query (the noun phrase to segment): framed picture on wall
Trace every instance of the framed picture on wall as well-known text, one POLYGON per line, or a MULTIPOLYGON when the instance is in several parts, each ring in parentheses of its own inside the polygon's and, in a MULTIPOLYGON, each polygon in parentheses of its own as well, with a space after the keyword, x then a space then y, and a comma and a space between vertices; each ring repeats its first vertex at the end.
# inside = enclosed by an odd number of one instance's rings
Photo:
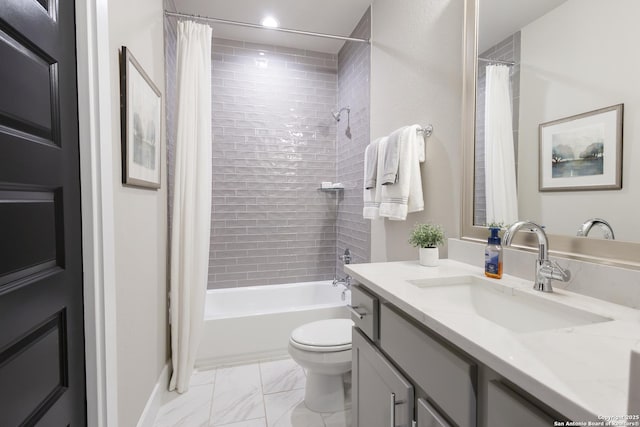
POLYGON ((122 178, 123 184, 140 187, 156 189, 160 188, 161 180, 161 152, 162 98, 161 93, 126 46, 122 46, 120 65, 121 133, 122 155, 122 178))
POLYGON ((539 191, 547 191, 613 190, 622 188, 622 147, 623 103, 597 110, 545 123, 539 125, 539 191))

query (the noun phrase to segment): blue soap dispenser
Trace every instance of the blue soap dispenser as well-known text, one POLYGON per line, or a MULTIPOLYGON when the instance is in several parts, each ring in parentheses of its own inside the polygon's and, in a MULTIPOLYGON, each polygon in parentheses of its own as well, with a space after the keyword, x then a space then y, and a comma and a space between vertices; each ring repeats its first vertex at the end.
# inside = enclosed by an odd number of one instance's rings
POLYGON ((485 248, 485 274, 487 277, 499 279, 502 277, 503 268, 501 240, 498 234, 501 228, 496 227, 491 227, 488 242, 485 248))

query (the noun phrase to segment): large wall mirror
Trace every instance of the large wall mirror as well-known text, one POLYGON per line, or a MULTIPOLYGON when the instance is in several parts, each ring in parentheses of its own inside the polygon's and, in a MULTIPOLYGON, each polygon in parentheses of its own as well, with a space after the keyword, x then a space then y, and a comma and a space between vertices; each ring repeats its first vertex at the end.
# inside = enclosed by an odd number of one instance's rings
MULTIPOLYGON (((640 170, 640 140, 640 56, 635 54, 640 28, 635 21, 640 14, 640 2, 633 0, 467 0, 465 28, 464 140, 463 238, 485 240, 487 233, 485 225, 494 222, 510 223, 518 219, 527 219, 543 225, 550 238, 550 247, 556 254, 611 263, 640 266, 640 170), (621 104, 625 107, 616 109, 622 128, 616 120, 608 125, 593 122, 591 115, 587 121, 561 121, 567 118, 621 104), (570 170, 566 176, 570 187, 555 192, 542 187, 539 179, 544 169, 570 170), (620 171, 622 188, 595 189, 587 185, 575 185, 598 174, 614 174, 620 171), (610 145, 617 135, 606 133, 604 153, 585 154, 595 147, 602 146, 602 134, 592 130, 603 126, 621 130, 622 146, 610 145), (614 231, 615 241, 605 226, 595 225, 587 237, 577 237, 578 231, 585 222, 594 218, 605 219, 614 231), (558 121, 564 126, 550 137, 539 139, 540 125, 558 121), (559 158, 544 151, 540 161, 540 143, 546 151, 571 146, 575 152, 559 158), (598 168, 583 172, 577 169, 587 164, 597 164, 598 168), (617 153, 621 153, 618 163, 610 161, 617 153)), ((525 237, 519 243, 524 246, 532 246, 534 241, 525 237)))

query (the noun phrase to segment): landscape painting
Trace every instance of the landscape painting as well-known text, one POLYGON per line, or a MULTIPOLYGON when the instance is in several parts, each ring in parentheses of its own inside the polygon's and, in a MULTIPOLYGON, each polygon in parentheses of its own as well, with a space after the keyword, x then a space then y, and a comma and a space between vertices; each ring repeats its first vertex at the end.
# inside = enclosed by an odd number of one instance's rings
POLYGON ((623 104, 613 106, 541 124, 539 128, 540 147, 539 168, 539 191, 567 191, 613 189, 621 189, 622 126, 623 104))
POLYGON ((123 183, 127 185, 155 189, 160 188, 161 178, 161 156, 162 102, 161 93, 126 46, 123 45, 121 59, 121 123, 123 183))
POLYGON ((604 153, 604 125, 600 123, 595 125, 580 129, 573 130, 566 132, 560 132, 552 135, 552 178, 565 177, 574 177, 596 175, 603 175, 604 153))

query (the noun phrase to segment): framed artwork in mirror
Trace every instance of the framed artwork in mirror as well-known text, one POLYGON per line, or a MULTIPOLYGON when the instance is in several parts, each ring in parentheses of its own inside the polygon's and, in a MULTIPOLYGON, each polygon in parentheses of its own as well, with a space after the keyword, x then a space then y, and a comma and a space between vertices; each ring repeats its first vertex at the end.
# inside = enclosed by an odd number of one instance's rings
POLYGON ((123 184, 154 189, 160 188, 161 178, 161 122, 161 104, 162 100, 161 93, 126 46, 122 46, 120 66, 121 132, 122 156, 122 178, 123 184))
POLYGON ((539 191, 547 191, 615 190, 622 188, 622 142, 623 104, 616 105, 545 123, 539 124, 539 191))

